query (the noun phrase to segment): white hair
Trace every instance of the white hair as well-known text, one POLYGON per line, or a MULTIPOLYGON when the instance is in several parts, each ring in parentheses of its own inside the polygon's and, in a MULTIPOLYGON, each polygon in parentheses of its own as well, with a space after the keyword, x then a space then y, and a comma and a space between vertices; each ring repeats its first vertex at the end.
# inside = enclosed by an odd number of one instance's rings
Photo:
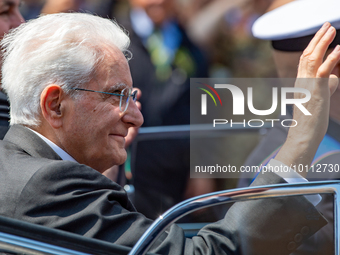
POLYGON ((40 96, 44 88, 51 84, 59 84, 67 94, 73 95, 71 88, 80 87, 91 80, 92 75, 99 62, 104 58, 105 52, 102 46, 106 44, 115 45, 124 53, 128 51, 130 41, 125 31, 113 21, 89 14, 83 13, 59 13, 41 16, 22 25, 6 34, 1 43, 4 56, 2 70, 2 87, 8 95, 10 102, 10 124, 22 124, 30 126, 36 126, 40 124, 40 96))

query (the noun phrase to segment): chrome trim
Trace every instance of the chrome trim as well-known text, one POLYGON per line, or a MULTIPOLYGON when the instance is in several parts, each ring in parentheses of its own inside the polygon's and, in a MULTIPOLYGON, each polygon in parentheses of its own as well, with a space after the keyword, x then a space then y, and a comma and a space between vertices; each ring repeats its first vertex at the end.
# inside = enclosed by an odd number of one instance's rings
POLYGON ((13 251, 22 253, 35 255, 48 254, 54 254, 59 255, 63 254, 74 255, 89 255, 88 253, 84 253, 61 247, 54 245, 48 244, 40 241, 36 241, 31 239, 17 236, 1 232, 0 233, 0 248, 9 248, 13 251))
POLYGON ((129 253, 129 255, 143 255, 162 232, 164 230, 180 218, 196 210, 220 204, 263 198, 271 198, 285 196, 302 195, 317 194, 330 193, 334 194, 334 222, 335 254, 339 254, 339 231, 340 227, 338 211, 339 201, 340 183, 335 181, 328 181, 326 182, 313 182, 294 184, 283 184, 271 185, 221 191, 203 195, 189 199, 178 204, 171 208, 157 219, 154 222, 143 235, 129 253))

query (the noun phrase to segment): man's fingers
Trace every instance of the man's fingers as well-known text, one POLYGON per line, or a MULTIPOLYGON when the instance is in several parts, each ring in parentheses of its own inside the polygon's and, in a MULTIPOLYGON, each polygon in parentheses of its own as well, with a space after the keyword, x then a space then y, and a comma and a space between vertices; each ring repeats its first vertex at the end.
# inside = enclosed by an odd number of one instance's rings
POLYGON ((311 69, 309 71, 313 73, 315 73, 315 72, 320 65, 322 64, 323 58, 324 57, 329 46, 331 44, 335 37, 336 33, 336 31, 334 27, 330 27, 322 38, 316 46, 314 50, 309 59, 313 61, 314 61, 314 66, 312 65, 310 65, 311 69))
POLYGON ((329 26, 329 23, 325 23, 324 25, 318 32, 303 53, 300 59, 299 69, 300 77, 307 77, 311 75, 315 75, 317 71, 323 60, 323 58, 330 44, 334 39, 336 32, 335 28, 329 26))
POLYGON ((332 25, 328 22, 327 22, 323 24, 323 25, 315 35, 308 45, 304 52, 306 55, 310 55, 314 50, 317 45, 321 39, 326 33, 330 27, 332 25))
POLYGON ((329 78, 333 70, 339 61, 340 59, 340 47, 338 44, 335 49, 333 51, 327 58, 324 62, 319 68, 316 75, 317 78, 329 78))

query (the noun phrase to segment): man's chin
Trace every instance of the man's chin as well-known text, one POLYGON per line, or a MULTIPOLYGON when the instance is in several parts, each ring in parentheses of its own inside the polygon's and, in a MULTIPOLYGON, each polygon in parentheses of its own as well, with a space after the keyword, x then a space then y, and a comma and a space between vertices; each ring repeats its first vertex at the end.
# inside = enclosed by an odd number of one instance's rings
POLYGON ((114 167, 114 166, 118 166, 124 164, 127 158, 127 154, 125 149, 122 149, 117 152, 117 151, 112 155, 108 155, 102 160, 92 164, 85 164, 100 172, 101 173, 102 173, 108 169, 114 167))
POLYGON ((114 155, 115 159, 114 161, 114 165, 121 165, 125 163, 127 159, 127 153, 125 149, 123 149, 118 153, 121 155, 117 156, 119 155, 114 155))

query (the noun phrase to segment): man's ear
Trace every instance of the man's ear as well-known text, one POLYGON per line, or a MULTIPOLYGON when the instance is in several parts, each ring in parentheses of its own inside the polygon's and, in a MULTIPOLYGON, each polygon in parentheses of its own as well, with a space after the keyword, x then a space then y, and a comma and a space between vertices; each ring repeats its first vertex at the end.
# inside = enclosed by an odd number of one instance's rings
POLYGON ((40 98, 40 104, 43 116, 47 121, 53 128, 58 128, 62 125, 63 115, 62 106, 61 108, 64 98, 65 100, 65 94, 63 90, 60 86, 53 84, 48 86, 42 91, 40 98))

